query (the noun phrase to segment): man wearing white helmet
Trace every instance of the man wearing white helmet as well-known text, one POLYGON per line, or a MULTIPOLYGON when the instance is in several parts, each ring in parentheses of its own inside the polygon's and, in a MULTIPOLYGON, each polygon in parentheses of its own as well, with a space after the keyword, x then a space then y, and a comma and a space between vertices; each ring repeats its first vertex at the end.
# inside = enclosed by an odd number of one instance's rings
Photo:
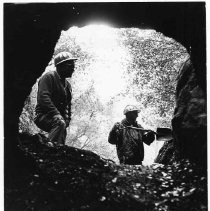
POLYGON ((136 106, 130 105, 129 105, 125 107, 123 114, 127 117, 120 122, 115 123, 109 134, 108 140, 110 144, 115 144, 117 149, 117 153, 119 160, 121 164, 137 165, 141 165, 144 158, 144 149, 143 142, 149 145, 153 142, 155 138, 155 134, 153 131, 149 130, 144 130, 140 124, 138 124, 136 120, 138 116, 139 110, 136 106))
POLYGON ((41 129, 49 133, 48 138, 48 146, 59 145, 64 145, 66 136, 66 129, 69 125, 71 117, 71 99, 72 97, 71 92, 71 88, 70 83, 65 79, 71 77, 74 70, 75 58, 73 58, 69 52, 61 52, 54 57, 54 62, 56 69, 55 71, 50 71, 43 75, 38 82, 37 103, 35 111, 36 115, 35 120, 36 125, 41 129))

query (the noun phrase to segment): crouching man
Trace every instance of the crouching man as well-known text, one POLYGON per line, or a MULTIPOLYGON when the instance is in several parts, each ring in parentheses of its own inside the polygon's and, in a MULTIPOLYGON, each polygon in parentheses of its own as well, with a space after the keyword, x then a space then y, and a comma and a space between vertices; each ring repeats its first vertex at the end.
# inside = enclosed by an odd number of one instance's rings
POLYGON ((43 75, 38 82, 37 103, 35 110, 35 118, 34 122, 40 129, 45 131, 49 133, 48 138, 48 146, 62 145, 66 144, 65 143, 66 133, 66 129, 69 125, 71 117, 71 103, 72 93, 70 83, 65 79, 71 77, 74 70, 74 64, 76 59, 72 57, 69 52, 61 52, 54 57, 54 62, 56 69, 55 71, 50 71, 43 75))
POLYGON ((110 144, 114 144, 116 145, 117 153, 119 160, 121 164, 136 165, 141 165, 144 158, 144 149, 143 142, 149 145, 153 142, 155 138, 155 134, 153 131, 149 130, 144 130, 140 124, 138 124, 136 120, 138 116, 139 110, 136 106, 130 105, 129 105, 125 107, 124 111, 125 119, 124 119, 120 122, 115 123, 109 134, 108 140, 110 144))

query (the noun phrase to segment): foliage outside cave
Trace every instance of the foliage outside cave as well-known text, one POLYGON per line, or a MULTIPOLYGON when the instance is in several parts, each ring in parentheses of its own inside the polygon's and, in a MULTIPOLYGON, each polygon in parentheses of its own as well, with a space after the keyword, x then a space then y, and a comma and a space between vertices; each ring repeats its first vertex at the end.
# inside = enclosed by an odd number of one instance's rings
MULTIPOLYGON (((117 161, 115 147, 109 144, 107 140, 108 134, 113 124, 123 118, 122 109, 128 104, 134 104, 138 105, 141 111, 138 120, 145 128, 156 130, 156 127, 170 127, 175 104, 175 96, 176 78, 181 64, 185 61, 188 56, 186 49, 174 40, 166 37, 160 33, 153 30, 142 30, 135 28, 123 28, 119 29, 102 26, 87 26, 82 28, 72 27, 67 31, 61 33, 61 35, 56 45, 54 55, 61 51, 70 51, 77 59, 75 71, 71 80, 73 93, 72 106, 72 119, 67 137, 67 144, 76 147, 93 151, 103 157, 117 161)), ((34 110, 36 103, 37 82, 32 88, 30 96, 26 99, 24 108, 20 117, 19 131, 33 134, 41 131, 33 124, 34 110)), ((163 143, 154 143, 150 146, 155 155, 163 143)), ((45 71, 50 71, 54 69, 53 61, 51 61, 45 71)))

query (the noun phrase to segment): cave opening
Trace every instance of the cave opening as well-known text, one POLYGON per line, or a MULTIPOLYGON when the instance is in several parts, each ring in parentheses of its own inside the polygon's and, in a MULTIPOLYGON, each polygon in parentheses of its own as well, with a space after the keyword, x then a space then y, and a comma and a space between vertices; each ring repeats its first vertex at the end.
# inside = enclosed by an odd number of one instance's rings
MULTIPOLYGON (((48 63, 47 71, 54 67, 49 61, 55 54, 54 47, 66 23, 78 26, 86 20, 98 16, 109 17, 109 20, 117 20, 121 23, 120 27, 134 27, 149 26, 178 41, 189 50, 192 63, 187 68, 188 75, 180 73, 182 82, 179 88, 180 92, 176 92, 176 102, 183 98, 183 91, 189 99, 181 102, 181 106, 176 109, 175 117, 182 118, 177 124, 178 128, 175 132, 178 141, 186 147, 180 152, 188 158, 199 160, 201 164, 205 163, 207 151, 206 144, 206 97, 202 90, 205 86, 206 61, 205 2, 187 3, 147 3, 117 3, 111 4, 105 3, 93 4, 62 3, 56 4, 6 4, 4 21, 5 27, 4 63, 5 67, 4 77, 5 81, 4 127, 5 135, 4 141, 5 157, 5 209, 24 210, 24 209, 53 210, 86 209, 90 210, 131 209, 135 210, 144 209, 171 209, 176 210, 178 206, 181 210, 188 209, 207 210, 207 186, 206 167, 204 166, 205 175, 200 175, 192 163, 174 159, 171 146, 168 147, 170 156, 164 156, 160 163, 165 165, 137 166, 114 165, 109 161, 105 161, 92 153, 70 147, 54 148, 48 148, 38 142, 37 136, 25 136, 26 145, 22 152, 17 142, 19 137, 25 138, 18 133, 18 117, 20 116, 19 132, 38 133, 31 120, 33 114, 33 103, 36 98, 27 97, 35 80, 41 75, 48 63), (22 108, 24 112, 20 115, 22 108), (107 162, 111 163, 107 167, 107 162)), ((138 96, 138 100, 146 103, 141 105, 145 112, 140 114, 140 118, 144 113, 146 118, 142 119, 145 127, 153 127, 160 126, 153 123, 157 116, 151 116, 148 108, 152 108, 163 118, 167 117, 166 112, 168 96, 172 95, 163 94, 162 89, 157 89, 155 93, 160 101, 154 100, 154 89, 146 89, 150 86, 167 85, 170 73, 161 78, 163 70, 170 69, 170 60, 165 60, 159 55, 160 61, 158 65, 161 70, 153 72, 149 69, 149 73, 138 71, 138 77, 134 77, 136 72, 131 70, 145 70, 148 66, 135 66, 136 62, 148 59, 150 64, 154 64, 151 58, 157 58, 151 55, 144 59, 140 51, 138 51, 139 42, 133 42, 133 47, 128 52, 130 64, 126 70, 130 70, 130 82, 136 84, 136 89, 128 89, 124 96, 138 96), (158 79, 149 84, 145 83, 138 91, 139 80, 147 82, 147 78, 158 79), (145 95, 139 95, 141 90, 145 95), (139 53, 142 57, 136 57, 139 53)), ((121 110, 123 106, 119 98, 119 105, 113 110, 107 108, 106 112, 110 112, 117 117, 117 112, 123 117, 121 110)), ((84 70, 86 61, 92 63, 88 58, 83 61, 82 56, 76 65, 77 70, 84 70)), ((90 102, 95 102, 96 96, 103 93, 99 86, 90 102)), ((74 146, 83 147, 86 139, 76 140, 74 146)), ((85 111, 78 108, 79 103, 72 103, 72 110, 85 111)), ((91 120, 97 126, 95 112, 91 112, 91 120)), ((103 106, 98 115, 99 121, 103 116, 103 106)), ((90 112, 80 114, 89 119, 90 112)), ((107 93, 103 99, 103 101, 110 97, 107 93)), ((155 44, 159 47, 158 42, 152 41, 151 45, 155 44)), ((149 48, 148 54, 156 51, 149 48)), ((159 118, 158 122, 168 126, 159 118)), ((73 126, 73 120, 70 128, 77 130, 73 126)), ((73 77, 71 82, 77 84, 73 77)), ((166 53, 171 56, 167 48, 166 53)), ((88 75, 82 79, 89 79, 88 75)), ((109 147, 106 136, 105 141, 109 147)), ((182 62, 177 61, 177 66, 182 62)), ((34 88, 31 93, 36 93, 34 88)), ((166 118, 169 122, 171 118, 166 118)), ((117 152, 113 148, 113 153, 117 152)))
MULTIPOLYGON (((151 29, 129 28, 116 28, 105 25, 96 24, 84 26, 80 28, 75 26, 71 27, 66 31, 62 31, 59 39, 55 47, 54 54, 43 74, 48 71, 54 70, 53 56, 62 51, 69 51, 73 56, 78 58, 73 76, 69 79, 72 86, 73 97, 72 102, 72 119, 67 134, 66 144, 70 146, 90 150, 105 158, 118 162, 115 146, 109 144, 107 140, 109 131, 116 121, 120 121, 124 118, 123 111, 124 107, 129 104, 134 104, 138 106, 141 111, 137 120, 144 128, 154 130, 158 127, 171 127, 171 121, 175 105, 175 95, 176 79, 179 69, 182 64, 189 56, 186 49, 172 38, 166 37, 161 33, 151 29)), ((38 82, 38 79, 32 88, 31 93, 26 100, 22 113, 19 119, 19 132, 25 132, 30 134, 34 134, 41 131, 37 128, 33 122, 34 112, 38 82)), ((154 162, 154 160, 163 144, 163 142, 154 141, 148 148, 145 144, 145 155, 144 164, 148 165, 154 162)))

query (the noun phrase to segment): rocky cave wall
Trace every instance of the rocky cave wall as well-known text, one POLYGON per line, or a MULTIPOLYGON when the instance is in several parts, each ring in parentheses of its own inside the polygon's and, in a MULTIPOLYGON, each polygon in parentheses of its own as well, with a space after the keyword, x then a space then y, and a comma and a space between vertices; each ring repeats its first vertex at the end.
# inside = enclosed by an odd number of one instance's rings
MULTIPOLYGON (((191 56, 192 63, 194 67, 193 74, 196 81, 195 91, 193 95, 202 96, 203 101, 202 105, 197 106, 203 106, 202 115, 206 115, 205 110, 206 88, 206 48, 205 25, 205 3, 200 2, 182 3, 143 3, 52 3, 11 4, 9 3, 4 4, 4 103, 5 167, 6 173, 11 173, 11 169, 16 169, 17 165, 19 153, 17 149, 18 119, 23 107, 25 100, 37 78, 41 75, 53 54, 55 45, 62 31, 73 25, 83 26, 97 19, 104 22, 109 22, 118 27, 128 27, 151 28, 161 32, 165 35, 173 38, 186 47, 191 56)), ((179 102, 177 105, 175 116, 179 113, 183 117, 174 123, 177 143, 188 143, 182 149, 187 151, 191 151, 190 140, 197 142, 196 147, 201 144, 206 154, 206 127, 205 116, 202 120, 202 124, 198 125, 192 121, 190 125, 192 126, 190 131, 194 131, 193 135, 187 136, 191 133, 183 124, 190 115, 190 107, 192 101, 190 97, 191 103, 185 102, 184 108, 189 110, 187 115, 183 116, 184 112, 179 112, 179 102), (197 129, 201 136, 195 136, 197 129)), ((187 80, 182 81, 181 89, 177 91, 177 101, 179 98, 179 94, 187 80)), ((186 88, 184 93, 192 91, 186 88)), ((195 111, 192 115, 196 115, 195 111)))
POLYGON ((205 93, 199 85, 193 65, 189 59, 183 65, 180 70, 177 81, 176 96, 176 106, 173 117, 172 122, 175 143, 174 143, 181 156, 187 157, 194 161, 199 163, 205 166, 207 161, 207 105, 205 93))

